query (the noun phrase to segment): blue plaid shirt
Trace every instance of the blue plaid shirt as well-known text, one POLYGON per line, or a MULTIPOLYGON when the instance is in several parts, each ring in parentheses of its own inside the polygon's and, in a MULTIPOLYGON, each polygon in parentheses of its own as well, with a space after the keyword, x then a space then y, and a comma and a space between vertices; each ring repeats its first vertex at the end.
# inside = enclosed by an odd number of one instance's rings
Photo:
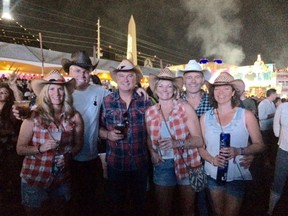
POLYGON ((147 135, 145 121, 145 112, 148 107, 152 106, 152 102, 150 100, 146 100, 141 96, 140 96, 134 91, 131 102, 128 109, 125 102, 120 98, 119 91, 117 91, 109 95, 104 98, 101 111, 101 126, 109 130, 113 130, 117 122, 128 122, 128 129, 127 134, 124 139, 116 141, 112 141, 108 140, 107 143, 106 157, 108 165, 116 169, 123 171, 129 171, 139 169, 147 165, 147 135))
MULTIPOLYGON (((212 109, 212 107, 209 101, 209 97, 207 93, 203 91, 203 94, 200 102, 198 106, 195 111, 197 116, 198 116, 199 119, 202 115, 203 114, 207 111, 212 109)), ((182 99, 186 101, 187 101, 186 94, 188 93, 184 92, 183 92, 181 96, 182 99)))

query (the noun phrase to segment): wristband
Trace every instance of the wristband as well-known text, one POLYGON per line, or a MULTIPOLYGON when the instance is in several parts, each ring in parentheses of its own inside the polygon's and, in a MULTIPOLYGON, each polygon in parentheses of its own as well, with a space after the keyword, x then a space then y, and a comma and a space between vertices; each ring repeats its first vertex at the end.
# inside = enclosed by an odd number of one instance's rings
POLYGON ((216 166, 215 163, 214 163, 216 158, 214 157, 213 156, 212 163, 210 163, 214 166, 216 166))
POLYGON ((44 152, 41 152, 40 147, 41 147, 40 143, 37 147, 39 153, 42 154, 44 152))

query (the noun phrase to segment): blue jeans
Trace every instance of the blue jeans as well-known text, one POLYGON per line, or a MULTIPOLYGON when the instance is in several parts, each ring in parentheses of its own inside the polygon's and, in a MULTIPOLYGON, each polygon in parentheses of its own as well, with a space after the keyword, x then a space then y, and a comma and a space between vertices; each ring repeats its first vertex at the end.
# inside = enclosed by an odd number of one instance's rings
POLYGON ((21 184, 21 188, 22 204, 27 207, 32 208, 38 208, 42 207, 43 202, 47 201, 50 199, 57 198, 63 200, 67 202, 70 200, 71 196, 71 184, 69 183, 64 184, 56 188, 50 189, 46 189, 35 186, 29 185, 29 184, 22 181, 21 184))
POLYGON ((165 186, 174 186, 178 184, 179 185, 189 185, 190 183, 189 181, 189 177, 184 178, 180 180, 177 179, 175 173, 174 160, 172 159, 164 159, 164 161, 159 164, 155 165, 153 165, 153 180, 156 185, 165 186))
POLYGON ((278 148, 278 152, 277 153, 275 169, 274 174, 274 178, 272 186, 272 191, 280 195, 282 194, 288 175, 288 165, 287 167, 288 161, 288 152, 283 150, 280 148, 278 148))
POLYGON ((108 193, 112 206, 112 215, 125 215, 124 209, 127 204, 131 203, 132 211, 132 215, 145 215, 146 188, 147 184, 148 171, 146 166, 140 169, 131 171, 123 171, 115 169, 108 165, 107 169, 108 177, 108 193))
POLYGON ((242 198, 245 194, 247 186, 247 182, 249 181, 239 180, 237 180, 224 183, 219 183, 214 179, 208 176, 208 186, 209 190, 223 190, 228 194, 235 197, 242 198))

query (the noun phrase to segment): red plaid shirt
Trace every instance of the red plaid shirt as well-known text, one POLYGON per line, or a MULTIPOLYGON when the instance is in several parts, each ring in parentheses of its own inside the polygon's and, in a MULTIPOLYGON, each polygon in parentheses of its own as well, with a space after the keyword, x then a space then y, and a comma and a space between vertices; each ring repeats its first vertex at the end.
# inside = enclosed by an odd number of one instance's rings
MULTIPOLYGON (((70 153, 72 148, 73 142, 73 131, 74 125, 70 122, 61 117, 61 128, 62 132, 60 148, 60 153, 65 155, 65 164, 64 169, 61 175, 55 176, 52 173, 52 161, 54 156, 56 152, 55 150, 50 150, 41 154, 39 153, 35 155, 25 156, 23 163, 22 168, 20 175, 28 184, 39 187, 44 188, 48 188, 57 187, 62 184, 66 182, 70 181, 70 165, 71 157, 70 153)), ((29 145, 34 146, 40 145, 44 144, 46 140, 51 139, 51 136, 49 132, 58 131, 58 129, 54 123, 51 123, 48 127, 42 124, 40 117, 38 115, 34 118, 33 135, 32 139, 29 145)))
POLYGON ((121 98, 118 90, 103 99, 101 114, 101 120, 100 125, 105 128, 109 130, 113 130, 117 122, 128 122, 128 126, 127 133, 124 139, 116 141, 107 140, 107 147, 106 152, 107 160, 107 164, 112 167, 119 170, 123 171, 127 171, 136 170, 142 168, 147 165, 147 135, 145 123, 145 112, 148 107, 152 106, 152 102, 149 100, 145 100, 142 95, 141 97, 134 91, 128 110, 126 104, 121 98))
MULTIPOLYGON (((188 170, 185 165, 192 167, 196 167, 201 165, 200 159, 201 159, 197 148, 189 149, 173 148, 174 156, 175 173, 178 179, 181 179, 188 176, 188 170)), ((173 111, 169 117, 169 121, 168 126, 172 135, 174 139, 179 140, 183 140, 187 139, 191 137, 187 126, 186 125, 186 121, 188 120, 185 116, 185 110, 183 105, 174 100, 173 111)), ((157 149, 158 141, 160 138, 160 127, 161 129, 162 116, 159 104, 157 104, 147 109, 145 116, 146 116, 146 122, 151 137, 153 149, 157 149)))

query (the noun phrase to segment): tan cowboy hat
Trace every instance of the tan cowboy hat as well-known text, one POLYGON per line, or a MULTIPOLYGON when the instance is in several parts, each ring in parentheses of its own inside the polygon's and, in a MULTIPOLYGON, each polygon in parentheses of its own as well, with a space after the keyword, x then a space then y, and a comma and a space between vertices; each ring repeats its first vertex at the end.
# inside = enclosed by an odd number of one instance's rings
POLYGON ((177 87, 181 90, 183 86, 183 78, 181 77, 175 77, 175 74, 167 68, 163 68, 165 69, 161 69, 161 70, 158 75, 158 76, 150 74, 149 79, 149 85, 152 91, 154 92, 156 83, 159 80, 169 80, 175 83, 177 87))
POLYGON ((39 95, 43 87, 47 84, 51 84, 64 85, 66 86, 69 93, 72 93, 75 88, 76 83, 74 78, 68 81, 66 81, 62 75, 56 70, 52 70, 51 72, 42 79, 33 79, 31 82, 31 86, 33 91, 36 95, 37 96, 39 95))
POLYGON ((205 69, 203 70, 200 64, 195 60, 191 60, 185 65, 185 69, 183 70, 181 70, 177 71, 177 76, 182 76, 186 73, 191 72, 201 72, 203 74, 204 78, 204 79, 208 81, 211 77, 211 73, 210 71, 205 69))
POLYGON ((96 68, 99 62, 99 61, 93 65, 90 58, 86 53, 85 51, 78 51, 74 53, 72 53, 71 58, 71 60, 64 58, 62 59, 61 63, 64 71, 68 73, 69 73, 69 69, 71 65, 75 65, 88 70, 92 69, 93 70, 96 68))
POLYGON ((137 65, 135 66, 130 60, 126 59, 124 59, 118 66, 117 68, 111 67, 110 67, 111 69, 110 74, 113 80, 116 81, 116 76, 117 72, 130 72, 132 71, 136 73, 137 81, 137 83, 141 83, 140 82, 143 77, 143 74, 139 66, 137 65))
POLYGON ((245 83, 240 79, 234 79, 234 77, 232 75, 227 72, 221 72, 220 74, 215 80, 213 84, 210 85, 214 86, 225 85, 229 85, 233 86, 238 93, 240 93, 244 92, 245 88, 245 83))

